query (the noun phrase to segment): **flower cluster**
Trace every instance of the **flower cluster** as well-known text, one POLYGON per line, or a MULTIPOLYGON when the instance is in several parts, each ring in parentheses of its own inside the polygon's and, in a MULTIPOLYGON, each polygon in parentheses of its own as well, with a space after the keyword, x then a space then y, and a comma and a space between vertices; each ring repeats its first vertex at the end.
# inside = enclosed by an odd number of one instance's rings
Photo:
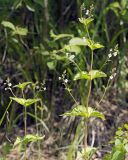
POLYGON ((39 92, 46 91, 47 90, 45 82, 43 83, 36 82, 35 85, 35 90, 39 92))
POLYGON ((11 90, 12 88, 12 84, 9 80, 8 78, 4 84, 5 88, 4 87, 5 91, 7 90, 11 90))
POLYGON ((114 49, 111 48, 109 53, 108 56, 109 60, 111 57, 116 57, 119 53, 118 46, 117 44, 114 49))
POLYGON ((93 14, 94 8, 93 4, 91 5, 89 9, 86 9, 84 2, 81 7, 82 15, 82 17, 88 18, 89 16, 89 18, 93 17, 93 14))
POLYGON ((62 77, 61 75, 58 79, 63 81, 65 83, 63 84, 67 84, 69 81, 66 77, 66 70, 65 70, 62 75, 62 77))

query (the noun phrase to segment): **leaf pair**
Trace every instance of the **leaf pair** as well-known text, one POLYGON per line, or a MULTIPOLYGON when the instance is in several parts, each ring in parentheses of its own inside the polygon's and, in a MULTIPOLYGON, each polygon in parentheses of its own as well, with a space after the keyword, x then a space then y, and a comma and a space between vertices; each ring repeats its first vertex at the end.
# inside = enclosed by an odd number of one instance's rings
POLYGON ((104 72, 97 70, 92 70, 88 72, 82 71, 80 72, 75 75, 74 80, 84 79, 91 80, 95 79, 96 78, 107 77, 107 76, 104 72))
POLYGON ((88 107, 88 111, 86 107, 82 105, 79 105, 77 106, 71 110, 63 114, 63 115, 68 116, 78 116, 82 117, 87 118, 95 117, 100 118, 103 120, 105 120, 105 118, 103 114, 101 112, 97 111, 91 107, 88 107))
POLYGON ((27 107, 33 104, 34 103, 38 102, 40 99, 30 99, 20 98, 14 97, 10 97, 10 99, 14 100, 16 102, 25 107, 27 107))

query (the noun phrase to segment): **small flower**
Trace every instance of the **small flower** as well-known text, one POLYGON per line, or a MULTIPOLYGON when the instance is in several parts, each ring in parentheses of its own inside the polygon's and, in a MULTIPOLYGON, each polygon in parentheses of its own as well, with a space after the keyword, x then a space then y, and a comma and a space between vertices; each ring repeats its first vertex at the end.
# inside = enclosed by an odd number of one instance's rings
POLYGON ((68 79, 65 79, 64 82, 67 83, 68 83, 68 79))
POLYGON ((114 78, 112 74, 110 77, 111 80, 114 78))
POLYGON ((111 47, 110 52, 112 52, 112 48, 111 47))
POLYGON ((44 87, 43 90, 46 91, 46 87, 44 87))
POLYGON ((111 58, 112 56, 111 52, 109 55, 108 53, 108 57, 111 58))
POLYGON ((10 83, 8 83, 8 86, 11 87, 13 85, 10 83))
POLYGON ((121 27, 123 25, 123 21, 121 19, 120 23, 121 27))
POLYGON ((113 56, 116 57, 118 53, 117 51, 113 53, 113 56))
POLYGON ((89 15, 89 10, 87 10, 85 14, 85 15, 89 15))
POLYGON ((61 80, 63 78, 60 77, 57 79, 61 80))

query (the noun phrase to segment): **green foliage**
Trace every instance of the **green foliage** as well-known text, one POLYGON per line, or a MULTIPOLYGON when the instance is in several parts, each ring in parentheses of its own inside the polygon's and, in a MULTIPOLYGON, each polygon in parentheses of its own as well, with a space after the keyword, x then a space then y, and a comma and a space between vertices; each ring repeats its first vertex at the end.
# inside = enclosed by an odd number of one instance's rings
POLYGON ((104 72, 97 70, 92 70, 88 72, 82 71, 78 73, 74 76, 74 80, 84 79, 91 80, 95 79, 96 78, 107 77, 107 76, 104 72))
POLYGON ((34 103, 38 102, 39 101, 41 100, 39 99, 30 99, 20 98, 14 97, 10 97, 10 99, 14 100, 16 102, 25 107, 27 107, 33 104, 34 103))
POLYGON ((102 118, 100 119, 105 120, 105 118, 103 114, 97 111, 91 107, 88 107, 88 110, 85 106, 79 105, 78 106, 72 109, 72 110, 65 113, 63 114, 66 116, 80 116, 85 118, 89 118, 93 117, 102 118))
POLYGON ((14 147, 16 147, 18 145, 25 145, 31 142, 33 142, 38 141, 43 139, 45 137, 41 137, 37 135, 28 134, 22 138, 21 137, 17 137, 16 142, 15 140, 14 147))
POLYGON ((125 160, 125 156, 127 152, 128 154, 128 127, 126 126, 128 126, 126 123, 123 128, 119 127, 116 133, 115 140, 113 143, 114 143, 114 148, 113 146, 112 151, 111 153, 104 156, 104 160, 111 160, 109 159, 116 160, 125 160))

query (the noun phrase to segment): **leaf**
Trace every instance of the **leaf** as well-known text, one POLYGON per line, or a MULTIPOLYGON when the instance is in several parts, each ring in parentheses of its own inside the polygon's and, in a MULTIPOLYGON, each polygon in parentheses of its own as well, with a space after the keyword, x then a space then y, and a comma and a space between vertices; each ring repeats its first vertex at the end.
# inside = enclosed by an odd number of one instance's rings
POLYGON ((53 61, 49 62, 47 62, 47 65, 50 70, 54 70, 56 67, 56 63, 53 61))
POLYGON ((84 71, 82 71, 76 74, 74 78, 74 80, 84 79, 91 80, 95 79, 96 78, 106 77, 107 76, 104 72, 97 70, 93 70, 89 71, 89 73, 84 71))
POLYGON ((31 104, 35 103, 41 99, 27 99, 14 97, 10 97, 10 99, 11 99, 20 104, 21 104, 21 105, 26 107, 31 105, 31 104))
POLYGON ((16 27, 14 31, 13 30, 13 35, 17 35, 26 36, 28 34, 28 30, 26 28, 16 27))
POLYGON ((95 110, 91 107, 88 107, 88 112, 86 107, 82 105, 79 105, 77 106, 71 110, 63 114, 63 115, 68 116, 79 116, 89 118, 94 117, 101 118, 102 120, 106 120, 105 119, 104 115, 100 112, 95 110))
POLYGON ((79 21, 85 25, 86 26, 90 24, 94 19, 89 17, 90 18, 85 18, 81 17, 83 18, 79 18, 79 21))
POLYGON ((67 45, 63 48, 68 52, 73 52, 77 54, 79 54, 81 52, 81 48, 79 46, 71 45, 67 45))
POLYGON ((23 90, 24 90, 24 88, 28 85, 32 83, 33 82, 23 82, 25 83, 20 83, 20 84, 13 86, 19 88, 23 90))
POLYGON ((27 1, 25 1, 26 6, 29 11, 34 12, 35 12, 34 4, 33 4, 31 0, 27 1))
POLYGON ((44 136, 42 137, 35 135, 34 135, 29 134, 24 137, 25 138, 17 137, 17 138, 14 144, 14 147, 21 144, 26 144, 30 142, 34 142, 40 140, 41 140, 45 137, 44 136))
POLYGON ((15 30, 15 27, 11 22, 7 21, 2 21, 1 23, 4 27, 9 28, 13 30, 15 30))
POLYGON ((69 45, 74 45, 83 46, 87 46, 88 44, 88 39, 84 38, 75 37, 73 38, 69 41, 69 45))
POLYGON ((89 73, 91 81, 92 80, 96 78, 98 78, 107 77, 107 76, 104 72, 97 70, 91 70, 89 73))
MULTIPOLYGON (((122 156, 121 151, 117 150, 113 155, 111 159, 112 160, 124 160, 120 157, 122 157, 121 154, 122 156)), ((123 157, 124 157, 124 156, 123 155, 123 157)))
POLYGON ((60 39, 69 37, 73 37, 73 35, 71 34, 57 34, 59 35, 54 34, 52 30, 50 31, 50 35, 53 39, 54 38, 55 41, 60 39))
POLYGON ((99 43, 95 42, 91 40, 88 40, 88 46, 91 50, 95 50, 101 48, 105 47, 99 43))
POLYGON ((128 144, 126 144, 124 148, 125 148, 125 149, 128 154, 128 144))

